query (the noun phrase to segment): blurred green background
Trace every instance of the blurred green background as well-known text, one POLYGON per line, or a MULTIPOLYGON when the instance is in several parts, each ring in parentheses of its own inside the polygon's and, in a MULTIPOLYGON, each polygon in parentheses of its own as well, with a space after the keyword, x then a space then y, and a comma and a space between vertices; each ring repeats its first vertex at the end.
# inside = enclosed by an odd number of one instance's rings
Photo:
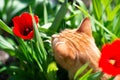
MULTIPOLYGON (((31 6, 34 14, 38 15, 40 19, 40 25, 45 27, 42 28, 46 28, 46 29, 51 26, 51 25, 54 21, 55 17, 61 18, 59 20, 58 18, 58 23, 60 20, 60 24, 58 25, 55 23, 58 27, 57 27, 55 31, 51 31, 55 33, 60 31, 64 29, 65 28, 77 28, 79 25, 82 19, 89 15, 85 14, 86 11, 91 17, 92 17, 97 20, 97 21, 111 32, 117 36, 119 37, 120 35, 119 31, 119 27, 120 15, 119 16, 120 8, 120 1, 118 0, 81 0, 68 0, 67 6, 62 7, 64 8, 63 13, 61 12, 59 16, 56 16, 58 12, 59 11, 62 4, 63 4, 64 0, 0 0, 0 19, 2 19, 5 23, 11 27, 13 26, 12 21, 13 20, 11 20, 14 16, 19 15, 23 12, 29 12, 29 6, 31 6), (81 10, 75 7, 74 3, 81 7, 81 10), (64 11, 67 10, 66 12, 64 11), (66 17, 63 17, 64 16, 66 17)), ((95 21, 92 21, 93 34, 95 38, 96 42, 99 48, 102 44, 110 40, 112 40, 111 37, 112 35, 107 32, 106 34, 106 29, 104 32, 104 29, 100 28, 98 24, 97 25, 95 21)), ((1 33, 2 35, 2 32, 1 33)))

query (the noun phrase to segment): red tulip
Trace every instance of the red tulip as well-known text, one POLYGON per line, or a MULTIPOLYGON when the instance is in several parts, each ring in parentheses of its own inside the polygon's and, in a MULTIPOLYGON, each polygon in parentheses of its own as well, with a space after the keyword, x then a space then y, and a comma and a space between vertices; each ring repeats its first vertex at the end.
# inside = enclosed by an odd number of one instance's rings
POLYGON ((119 74, 120 74, 120 39, 115 40, 112 44, 107 44, 102 47, 101 56, 100 60, 99 61, 99 67, 101 67, 102 71, 108 74, 115 76, 119 74))
MULTIPOLYGON (((30 14, 26 12, 23 13, 19 16, 17 16, 12 19, 14 24, 13 31, 14 34, 19 37, 25 40, 29 40, 33 38, 34 34, 33 25, 32 18, 31 14, 30 14)), ((36 24, 40 21, 39 20, 38 16, 35 15, 34 17, 36 24)))

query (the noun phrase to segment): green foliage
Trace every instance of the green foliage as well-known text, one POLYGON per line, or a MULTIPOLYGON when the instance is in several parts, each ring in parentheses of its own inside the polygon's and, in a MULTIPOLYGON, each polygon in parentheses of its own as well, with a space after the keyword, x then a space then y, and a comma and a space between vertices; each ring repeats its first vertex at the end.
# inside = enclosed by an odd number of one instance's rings
POLYGON ((54 20, 52 25, 51 26, 50 28, 49 26, 49 35, 51 33, 52 34, 56 32, 57 32, 57 31, 59 28, 59 26, 67 11, 67 0, 65 0, 65 1, 62 5, 59 11, 54 20))
POLYGON ((102 72, 96 72, 96 73, 92 73, 93 70, 91 69, 90 70, 87 70, 87 72, 85 72, 88 67, 89 63, 84 64, 82 67, 80 67, 80 69, 75 73, 74 80, 100 80, 101 77, 102 77, 103 74, 102 72), (82 74, 82 75, 81 74, 82 74), (81 76, 80 76, 81 75, 81 76))
POLYGON ((93 8, 93 12, 97 20, 101 20, 102 16, 102 9, 101 5, 102 7, 101 0, 92 0, 93 8))
MULTIPOLYGON (((102 26, 105 26, 101 28, 103 29, 99 28, 97 28, 101 25, 93 24, 93 26, 95 26, 93 33, 94 37, 95 37, 96 43, 97 44, 99 48, 101 48, 100 44, 101 45, 107 42, 111 42, 112 41, 118 37, 119 37, 118 31, 116 34, 116 31, 120 30, 117 28, 119 28, 118 24, 116 27, 117 20, 119 20, 119 14, 118 14, 120 10, 119 5, 120 4, 116 4, 115 5, 114 0, 92 0, 93 5, 92 3, 93 10, 92 11, 90 11, 94 13, 91 15, 95 15, 95 18, 100 22, 102 26), (106 29, 104 29, 105 27, 106 29), (107 29, 107 31, 105 30, 107 29), (113 36, 115 37, 112 37, 113 36)), ((96 21, 95 22, 96 24, 96 21)))
POLYGON ((103 75, 103 73, 101 72, 95 72, 97 73, 90 74, 90 77, 89 75, 88 80, 100 80, 100 79, 103 75))
POLYGON ((47 71, 47 75, 48 73, 49 80, 57 80, 56 77, 56 73, 58 70, 58 66, 57 68, 56 62, 51 62, 48 66, 47 71))
POLYGON ((75 73, 74 80, 100 80, 101 76, 102 78, 103 73, 101 72, 92 73, 93 70, 91 69, 86 71, 88 72, 85 72, 85 71, 88 67, 89 63, 84 64, 81 68, 80 66, 80 69, 75 73), (82 76, 79 75, 81 75, 82 73, 82 76), (83 74, 83 73, 84 73, 85 74, 83 74))
POLYGON ((89 71, 84 74, 81 78, 78 79, 81 80, 88 80, 89 78, 87 77, 91 74, 92 70, 91 68, 89 71))
POLYGON ((82 73, 83 73, 83 71, 87 68, 89 64, 87 63, 81 67, 76 73, 74 77, 74 80, 77 80, 78 76, 82 73))
POLYGON ((13 34, 11 29, 0 19, 0 28, 7 32, 11 34, 13 34))

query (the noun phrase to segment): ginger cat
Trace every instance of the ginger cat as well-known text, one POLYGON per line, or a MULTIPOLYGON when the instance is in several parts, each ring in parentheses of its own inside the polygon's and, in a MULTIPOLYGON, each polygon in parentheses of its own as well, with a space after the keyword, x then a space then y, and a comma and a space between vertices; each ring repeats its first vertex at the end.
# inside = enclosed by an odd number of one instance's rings
MULTIPOLYGON (((54 34, 52 37, 52 45, 54 53, 55 58, 58 63, 65 69, 68 71, 70 80, 72 80, 76 71, 83 65, 87 62, 89 62, 89 68, 93 68, 94 72, 100 71, 99 70, 98 63, 100 56, 100 52, 95 43, 94 39, 92 35, 91 24, 90 25, 90 20, 89 18, 85 18, 82 22, 79 28, 77 29, 72 30, 66 29, 60 33, 58 34, 54 34)), ((107 80, 106 77, 104 77, 100 80, 107 80)))

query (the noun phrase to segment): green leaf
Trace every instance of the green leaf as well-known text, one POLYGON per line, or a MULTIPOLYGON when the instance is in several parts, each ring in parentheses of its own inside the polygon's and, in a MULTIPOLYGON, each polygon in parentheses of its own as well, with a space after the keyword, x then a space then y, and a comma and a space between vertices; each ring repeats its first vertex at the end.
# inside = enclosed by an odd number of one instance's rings
POLYGON ((76 0, 76 2, 83 8, 81 9, 87 10, 87 9, 86 5, 82 2, 84 1, 78 0, 76 0))
POLYGON ((74 6, 78 8, 86 17, 91 17, 87 11, 82 8, 83 7, 76 5, 78 4, 74 4, 74 6))
POLYGON ((83 75, 79 80, 88 80, 89 75, 90 75, 93 70, 91 69, 83 75))
POLYGON ((110 13, 109 17, 108 15, 108 19, 109 21, 113 20, 117 13, 120 9, 120 5, 117 5, 110 13))
POLYGON ((43 32, 46 33, 47 32, 49 27, 50 27, 52 23, 48 23, 43 25, 39 27, 38 26, 39 32, 43 32))
POLYGON ((114 22, 115 25, 113 26, 113 30, 115 34, 119 37, 120 37, 120 30, 119 32, 120 28, 120 25, 119 27, 120 21, 120 15, 118 16, 117 17, 114 22))
POLYGON ((0 69, 0 73, 1 73, 6 70, 7 70, 7 67, 3 67, 1 68, 0 69))
POLYGON ((58 69, 58 68, 55 62, 52 62, 48 65, 47 72, 48 73, 52 71, 57 71, 58 69))
POLYGON ((15 70, 20 69, 16 66, 5 66, 1 68, 0 69, 0 73, 7 70, 10 71, 12 71, 12 73, 14 69, 15 70))
POLYGON ((7 41, 1 36, 0 37, 0 49, 6 49, 13 50, 14 52, 14 47, 7 41))
POLYGON ((47 53, 44 47, 43 41, 40 35, 39 31, 37 27, 37 25, 34 19, 31 8, 30 7, 30 12, 32 16, 33 23, 34 31, 34 38, 36 45, 40 50, 43 56, 43 59, 46 60, 46 55, 47 53))
POLYGON ((45 24, 49 21, 48 20, 47 18, 48 18, 46 5, 46 0, 44 0, 44 6, 43 4, 44 8, 44 22, 45 24))
POLYGON ((84 64, 81 68, 80 66, 80 69, 75 73, 74 80, 77 80, 78 76, 82 73, 83 73, 84 70, 88 67, 89 63, 84 64))
POLYGON ((95 15, 97 20, 100 20, 102 16, 102 9, 101 0, 92 0, 93 8, 94 15, 95 15))
POLYGON ((68 1, 66 0, 65 1, 62 5, 55 18, 50 28, 49 29, 48 33, 49 35, 54 33, 57 32, 58 29, 60 24, 66 13, 68 9, 67 4, 68 1))
POLYGON ((88 77, 88 80, 100 80, 100 79, 103 75, 103 73, 101 72, 97 72, 92 74, 88 77))
POLYGON ((57 80, 56 77, 56 73, 58 70, 58 68, 55 62, 51 62, 48 66, 47 71, 48 80, 57 80))
POLYGON ((8 27, 0 18, 0 28, 7 32, 8 32, 8 33, 13 35, 13 33, 10 27, 8 27))
POLYGON ((110 3, 111 5, 112 0, 101 0, 102 5, 105 7, 105 11, 103 12, 106 12, 107 16, 109 17, 112 10, 111 7, 110 3))
POLYGON ((30 56, 31 50, 28 44, 27 45, 27 41, 25 41, 22 39, 18 37, 16 37, 16 39, 18 43, 19 44, 15 47, 15 51, 16 55, 20 60, 21 61, 25 61, 29 63, 30 61, 31 63, 31 59, 30 56))
POLYGON ((38 65, 41 70, 42 71, 48 69, 46 68, 47 66, 47 60, 46 62, 47 57, 47 53, 44 47, 44 44, 38 29, 37 26, 36 22, 35 22, 31 8, 30 6, 30 12, 32 16, 33 23, 34 33, 34 44, 31 45, 34 45, 33 50, 35 50, 36 53, 37 51, 37 56, 35 55, 34 57, 38 65), (43 68, 44 68, 44 69, 43 70, 43 68))

